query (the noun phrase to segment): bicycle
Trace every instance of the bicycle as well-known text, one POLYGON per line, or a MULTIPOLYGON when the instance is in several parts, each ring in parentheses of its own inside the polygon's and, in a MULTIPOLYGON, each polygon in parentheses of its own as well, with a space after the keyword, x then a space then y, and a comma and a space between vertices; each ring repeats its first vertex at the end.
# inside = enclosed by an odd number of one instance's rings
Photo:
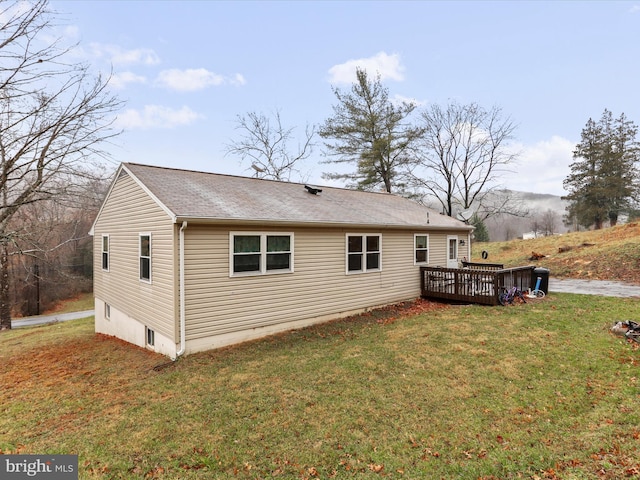
POLYGON ((514 304, 516 299, 520 299, 523 303, 527 303, 524 294, 518 287, 514 286, 508 289, 502 287, 503 292, 499 294, 498 298, 499 302, 502 306, 506 306, 508 304, 514 304))

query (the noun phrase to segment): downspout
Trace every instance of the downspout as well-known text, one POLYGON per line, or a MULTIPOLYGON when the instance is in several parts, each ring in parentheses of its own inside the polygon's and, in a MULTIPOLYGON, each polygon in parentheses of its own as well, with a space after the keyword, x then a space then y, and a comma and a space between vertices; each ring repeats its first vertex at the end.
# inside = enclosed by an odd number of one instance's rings
POLYGON ((184 231, 187 227, 187 222, 183 221, 180 231, 179 238, 180 243, 179 248, 179 310, 180 332, 180 349, 176 354, 176 359, 184 354, 186 347, 186 342, 185 338, 186 332, 185 297, 185 265, 184 267, 185 259, 185 255, 184 240, 185 236, 184 231))

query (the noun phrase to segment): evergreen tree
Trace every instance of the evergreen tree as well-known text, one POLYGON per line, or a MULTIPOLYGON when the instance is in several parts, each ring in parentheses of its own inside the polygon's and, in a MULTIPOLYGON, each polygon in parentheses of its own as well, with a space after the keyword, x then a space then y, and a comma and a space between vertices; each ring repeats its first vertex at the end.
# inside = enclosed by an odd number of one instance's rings
POLYGON ((573 153, 574 162, 570 165, 571 173, 564 181, 564 187, 570 193, 564 198, 570 202, 567 210, 569 219, 584 227, 602 228, 604 222, 608 220, 611 225, 615 225, 621 212, 629 209, 638 192, 638 163, 640 159, 639 145, 636 140, 637 128, 633 122, 627 120, 623 113, 618 119, 613 119, 612 113, 606 109, 598 123, 590 118, 582 132, 581 140, 573 153))
POLYGON ((347 180, 360 189, 370 190, 382 185, 386 192, 404 189, 402 181, 407 165, 413 161, 413 145, 421 130, 405 122, 417 106, 410 102, 393 103, 389 98, 388 89, 382 85, 379 74, 374 80, 370 80, 365 70, 357 69, 357 82, 353 84, 350 92, 343 92, 338 89, 333 89, 339 103, 333 106, 333 116, 326 120, 318 133, 324 139, 328 156, 332 158, 324 163, 349 164, 355 165, 355 172, 343 173, 325 173, 323 178, 347 180))
POLYGON ((487 242, 490 240, 488 231, 484 222, 478 215, 474 214, 470 222, 475 228, 473 233, 475 241, 480 242, 487 242))
POLYGON ((615 225, 621 212, 628 212, 632 206, 638 199, 640 174, 640 144, 636 139, 638 128, 634 123, 628 120, 623 113, 615 122, 613 126, 612 137, 609 154, 611 158, 604 173, 606 188, 609 200, 608 216, 611 225, 615 225))

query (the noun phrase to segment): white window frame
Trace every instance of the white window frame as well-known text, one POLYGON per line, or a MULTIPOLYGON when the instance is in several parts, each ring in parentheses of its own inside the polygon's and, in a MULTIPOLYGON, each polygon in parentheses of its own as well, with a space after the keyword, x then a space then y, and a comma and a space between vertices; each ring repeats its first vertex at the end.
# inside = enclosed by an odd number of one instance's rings
POLYGON ((345 233, 345 271, 347 275, 377 272, 382 271, 382 233, 345 233), (362 250, 359 252, 349 252, 349 237, 362 237, 362 250), (349 257, 357 254, 361 255, 361 261, 362 269, 358 270, 349 270, 349 257), (378 268, 367 269, 367 253, 378 253, 378 268), (366 251, 367 240, 366 242, 367 237, 378 237, 378 250, 370 252, 366 251))
POLYGON ((103 234, 101 238, 101 262, 102 270, 108 272, 110 268, 110 238, 108 234, 103 234), (107 250, 104 249, 105 243, 105 238, 107 242, 107 250), (106 269, 105 266, 105 254, 106 256, 106 269))
POLYGON ((255 276, 266 275, 288 274, 294 272, 294 232, 263 231, 233 231, 229 233, 229 277, 255 276), (234 240, 236 236, 260 236, 260 251, 253 254, 260 254, 259 269, 254 271, 238 272, 234 272, 234 258, 236 254, 234 250, 234 240), (289 253, 289 268, 285 269, 267 269, 267 256, 271 253, 289 253), (289 250, 278 252, 267 252, 267 238, 274 236, 289 236, 289 250))
POLYGON ((415 233, 414 236, 413 250, 414 260, 414 265, 429 265, 430 245, 430 241, 429 234, 425 233, 415 233), (426 261, 422 262, 418 262, 416 257, 418 250, 426 250, 426 261), (426 248, 417 248, 417 237, 426 237, 427 243, 426 248))
POLYGON ((152 234, 149 232, 145 232, 143 233, 139 233, 138 241, 139 251, 138 260, 138 264, 139 278, 140 282, 152 284, 152 234), (149 237, 149 256, 142 256, 142 237, 149 237), (149 274, 147 279, 142 276, 142 258, 148 258, 149 266, 149 274))

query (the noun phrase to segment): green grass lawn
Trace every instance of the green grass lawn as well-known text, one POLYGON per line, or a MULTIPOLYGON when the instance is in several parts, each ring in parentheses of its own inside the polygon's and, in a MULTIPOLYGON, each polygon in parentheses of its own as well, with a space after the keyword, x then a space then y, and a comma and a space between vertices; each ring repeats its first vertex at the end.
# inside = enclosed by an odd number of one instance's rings
POLYGON ((174 364, 153 369, 168 359, 94 333, 90 319, 12 331, 0 335, 0 358, 3 368, 0 396, 0 449, 5 453, 78 453, 81 478, 250 479, 272 478, 551 479, 640 478, 640 352, 638 346, 608 332, 615 319, 638 319, 640 300, 551 293, 546 299, 510 307, 452 306, 424 311, 389 309, 218 350, 186 356, 174 364))

